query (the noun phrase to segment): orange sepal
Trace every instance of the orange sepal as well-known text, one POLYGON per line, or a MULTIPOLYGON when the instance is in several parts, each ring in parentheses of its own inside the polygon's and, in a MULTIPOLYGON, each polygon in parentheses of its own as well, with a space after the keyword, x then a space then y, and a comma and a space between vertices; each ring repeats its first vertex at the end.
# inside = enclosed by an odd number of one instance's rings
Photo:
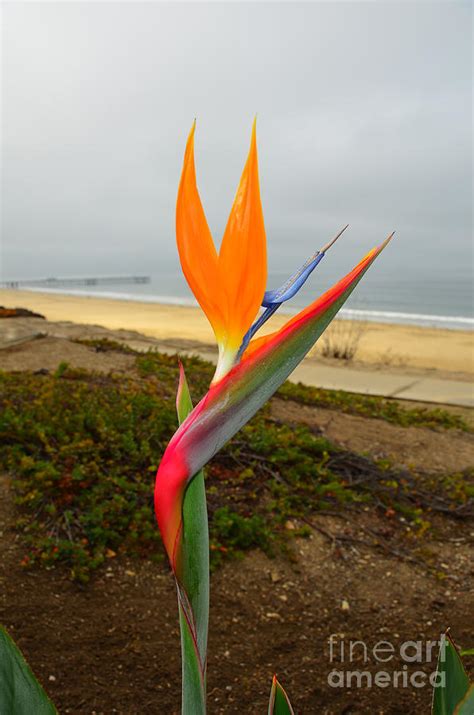
POLYGON ((224 293, 221 284, 217 253, 197 189, 194 156, 194 139, 195 123, 194 123, 187 142, 182 173, 178 191, 176 210, 176 232, 178 249, 183 272, 192 291, 210 322, 219 342, 224 334, 227 312, 224 293))
POLYGON ((258 313, 266 287, 267 275, 266 239, 259 185, 256 137, 256 123, 254 120, 249 154, 240 181, 222 241, 218 262, 223 285, 227 298, 227 316, 226 327, 228 337, 227 341, 231 348, 238 348, 242 339, 258 313))

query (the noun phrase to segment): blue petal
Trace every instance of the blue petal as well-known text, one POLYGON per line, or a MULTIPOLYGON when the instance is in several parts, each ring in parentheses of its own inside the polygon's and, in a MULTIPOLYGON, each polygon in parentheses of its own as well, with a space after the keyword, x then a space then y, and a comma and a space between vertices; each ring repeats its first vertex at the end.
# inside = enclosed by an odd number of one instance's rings
POLYGON ((262 326, 276 311, 282 303, 287 301, 295 295, 324 256, 326 251, 331 247, 348 227, 347 224, 338 234, 319 251, 310 256, 299 270, 294 274, 277 290, 266 291, 262 301, 262 306, 266 309, 257 319, 245 335, 237 355, 236 361, 238 362, 253 336, 262 326))
POLYGON ((311 273, 321 260, 325 254, 322 252, 318 251, 309 258, 298 271, 289 278, 279 289, 271 291, 267 291, 264 295, 262 306, 266 308, 253 324, 244 337, 237 356, 237 362, 247 347, 250 341, 255 334, 263 325, 276 311, 282 303, 293 297, 302 286, 311 273))
POLYGON ((280 305, 280 303, 274 303, 269 307, 267 307, 265 311, 261 314, 245 335, 242 342, 241 346, 240 346, 236 360, 239 361, 243 353, 246 349, 250 341, 254 335, 262 326, 276 311, 280 305))
POLYGON ((288 300, 294 296, 302 286, 314 269, 323 258, 326 253, 318 251, 309 258, 298 271, 294 274, 278 289, 265 292, 262 304, 263 307, 269 307, 277 303, 278 305, 288 300))

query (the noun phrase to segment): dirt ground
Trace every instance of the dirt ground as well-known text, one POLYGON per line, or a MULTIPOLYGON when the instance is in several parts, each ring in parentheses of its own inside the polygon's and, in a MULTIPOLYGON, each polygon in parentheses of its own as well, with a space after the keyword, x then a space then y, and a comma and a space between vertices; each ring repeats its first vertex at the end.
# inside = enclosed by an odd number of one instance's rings
MULTIPOLYGON (((474 526, 439 517, 425 547, 431 570, 421 560, 398 557, 386 519, 363 506, 337 514, 314 516, 312 537, 296 541, 295 561, 279 557, 271 560, 257 551, 216 571, 212 578, 208 679, 209 715, 265 714, 274 671, 288 691, 297 715, 419 715, 430 712, 431 692, 429 685, 388 687, 332 687, 328 682, 331 672, 386 671, 392 676, 395 671, 431 673, 435 668, 435 651, 430 662, 425 652, 420 663, 409 663, 398 656, 385 663, 376 661, 372 650, 380 640, 389 642, 397 653, 404 642, 436 640, 448 626, 460 647, 474 647, 474 526), (349 641, 364 640, 368 662, 364 662, 364 645, 355 646, 352 663, 348 655, 349 641), (382 548, 374 548, 366 534, 380 534, 382 548), (332 635, 333 662, 328 642, 332 635), (342 662, 341 643, 346 649, 342 662)), ((0 477, 0 620, 15 639, 61 713, 143 715, 172 715, 180 713, 180 661, 176 598, 172 578, 166 565, 115 557, 84 587, 70 582, 62 569, 26 570, 21 564, 24 552, 13 528, 15 512, 8 476, 0 477)), ((474 463, 472 435, 459 432, 436 432, 421 428, 403 428, 380 421, 273 400, 274 416, 292 422, 302 421, 351 450, 392 458, 402 465, 421 465, 435 473, 461 469, 474 463)), ((47 337, 1 351, 2 369, 55 369, 60 362, 105 372, 131 370, 133 356, 97 352, 62 338, 47 337)), ((474 658, 466 658, 472 674, 474 658)))
POLYGON ((341 413, 335 410, 315 408, 279 399, 273 399, 271 404, 273 417, 289 422, 303 423, 323 434, 328 439, 351 451, 368 454, 377 459, 389 459, 395 466, 424 469, 428 471, 451 472, 466 469, 474 464, 474 441, 471 434, 460 432, 443 432, 413 427, 403 427, 376 419, 341 413))
MULTIPOLYGON (((297 563, 253 553, 235 566, 230 563, 213 575, 208 676, 209 712, 214 714, 265 713, 271 676, 276 672, 291 696, 295 711, 300 715, 393 715, 429 713, 430 688, 337 688, 327 685, 331 670, 401 671, 405 663, 398 658, 387 664, 377 663, 370 651, 380 641, 388 641, 398 650, 403 642, 435 640, 448 625, 462 647, 473 646, 472 540, 459 535, 436 545, 446 575, 442 581, 426 574, 422 567, 373 550, 363 544, 344 550, 336 548, 318 531, 309 539, 299 540, 297 563), (368 648, 368 664, 362 662, 363 648, 355 649, 353 662, 341 659, 341 641, 348 649, 350 640, 363 640, 368 648), (333 664, 330 660, 329 639, 333 633, 333 664)), ((1 479, 0 526, 2 537, 0 620, 16 640, 61 713, 144 715, 154 713, 179 714, 180 668, 176 602, 172 578, 164 566, 117 557, 84 588, 73 584, 58 570, 24 570, 20 563, 23 553, 12 529, 12 502, 7 479, 1 479)), ((373 514, 360 513, 348 525, 335 517, 320 517, 317 522, 328 532, 358 534, 360 525, 382 530, 384 526, 373 514)), ((409 664, 409 671, 433 672, 435 661, 409 664)))

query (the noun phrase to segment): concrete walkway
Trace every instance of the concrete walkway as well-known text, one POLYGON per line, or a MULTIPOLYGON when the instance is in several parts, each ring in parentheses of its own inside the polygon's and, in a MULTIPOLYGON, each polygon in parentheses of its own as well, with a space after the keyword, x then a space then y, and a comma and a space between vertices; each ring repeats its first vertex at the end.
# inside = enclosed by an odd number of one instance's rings
POLYGON ((293 373, 289 380, 296 382, 301 382, 307 385, 323 387, 329 389, 341 389, 350 392, 391 397, 423 402, 429 402, 470 407, 474 407, 474 384, 470 382, 412 375, 402 375, 384 372, 357 369, 344 367, 340 368, 331 366, 303 363, 293 373))
MULTIPOLYGON (((296 368, 289 378, 291 382, 328 389, 340 389, 348 392, 416 401, 474 408, 474 383, 466 381, 422 376, 408 373, 402 374, 359 368, 328 366, 313 358, 307 358, 296 368)), ((198 355, 204 359, 215 363, 216 357, 214 352, 203 350, 177 348, 168 346, 160 346, 161 351, 173 354, 177 351, 181 354, 198 355)), ((138 345, 129 343, 132 348, 141 349, 138 345)))

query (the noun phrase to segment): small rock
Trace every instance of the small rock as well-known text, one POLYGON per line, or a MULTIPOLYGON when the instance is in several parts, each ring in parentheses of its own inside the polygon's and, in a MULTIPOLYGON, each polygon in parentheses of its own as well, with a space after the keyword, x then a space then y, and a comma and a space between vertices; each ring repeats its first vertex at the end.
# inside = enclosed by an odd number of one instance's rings
POLYGON ((346 612, 350 610, 350 606, 348 601, 345 599, 343 599, 341 603, 341 610, 346 612))
POLYGON ((51 682, 56 682, 56 677, 53 675, 49 675, 48 681, 49 680, 51 682))

